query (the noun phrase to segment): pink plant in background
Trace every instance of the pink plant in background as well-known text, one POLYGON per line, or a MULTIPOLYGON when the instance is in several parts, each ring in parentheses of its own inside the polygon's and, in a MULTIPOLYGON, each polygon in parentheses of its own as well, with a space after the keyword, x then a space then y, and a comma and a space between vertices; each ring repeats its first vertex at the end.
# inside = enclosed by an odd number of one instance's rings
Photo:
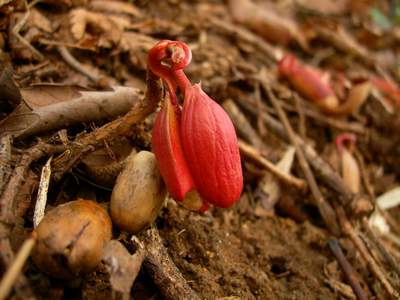
POLYGON ((388 98, 395 106, 400 107, 400 88, 394 83, 390 81, 385 80, 378 77, 371 77, 371 82, 375 88, 379 90, 383 95, 384 96, 388 98))
POLYGON ((306 98, 314 102, 322 108, 328 111, 334 110, 339 106, 339 102, 334 92, 330 86, 329 83, 324 81, 318 71, 311 68, 301 63, 293 55, 287 54, 278 62, 278 71, 279 75, 289 81, 290 84, 306 98))
POLYGON ((162 79, 166 84, 169 94, 161 110, 157 116, 153 130, 152 145, 163 178, 170 194, 175 200, 181 201, 194 210, 205 210, 210 204, 220 207, 229 207, 239 199, 243 186, 243 181, 240 157, 235 130, 233 124, 225 111, 203 91, 200 84, 192 85, 182 70, 191 62, 191 51, 184 42, 164 40, 155 45, 148 53, 148 66, 151 71, 162 79), (178 88, 183 95, 183 109, 179 106, 176 94, 178 88))

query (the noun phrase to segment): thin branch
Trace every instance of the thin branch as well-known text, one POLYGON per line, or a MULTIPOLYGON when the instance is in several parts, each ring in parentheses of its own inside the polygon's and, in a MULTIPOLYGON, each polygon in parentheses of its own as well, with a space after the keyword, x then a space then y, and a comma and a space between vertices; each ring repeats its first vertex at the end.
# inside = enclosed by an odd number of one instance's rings
POLYGON ((92 82, 97 83, 98 83, 99 79, 99 77, 91 71, 82 65, 79 61, 75 59, 65 46, 59 45, 61 46, 57 46, 57 49, 62 58, 64 59, 67 64, 73 68, 73 69, 89 78, 92 82))
POLYGON ((40 142, 28 150, 22 156, 19 162, 15 168, 13 174, 8 183, 3 194, 0 199, 0 220, 6 223, 13 223, 14 215, 12 210, 13 206, 14 200, 18 192, 21 185, 25 178, 26 172, 32 162, 37 160, 45 155, 49 155, 63 151, 66 148, 62 145, 53 145, 45 143, 41 141, 40 142))
MULTIPOLYGON (((362 135, 366 135, 366 130, 362 123, 356 122, 349 122, 329 116, 325 115, 317 110, 309 107, 304 103, 306 102, 302 100, 299 95, 295 94, 294 96, 296 103, 300 102, 302 112, 304 113, 304 116, 314 120, 319 123, 325 124, 333 128, 338 129, 344 131, 348 131, 356 133, 362 135)), ((298 111, 297 104, 295 106, 289 103, 285 102, 281 106, 286 110, 292 112, 298 111)))
POLYGON ((336 239, 328 240, 329 247, 336 258, 345 275, 345 276, 353 291, 359 300, 367 300, 368 298, 366 292, 362 288, 359 282, 359 276, 355 270, 351 265, 344 255, 341 248, 339 243, 336 239))
MULTIPOLYGON (((295 135, 296 140, 303 150, 306 158, 310 165, 316 172, 320 179, 339 194, 338 200, 346 207, 350 205, 355 198, 353 194, 343 181, 339 174, 333 170, 331 166, 318 155, 314 148, 303 140, 297 135, 295 135)), ((290 142, 289 137, 282 123, 275 119, 275 118, 264 112, 261 116, 266 127, 286 142, 290 142)), ((256 108, 245 101, 236 101, 237 104, 254 116, 258 116, 258 112, 256 108)))
POLYGON ((21 271, 33 248, 35 244, 35 238, 31 237, 25 240, 17 254, 14 260, 4 275, 0 283, 0 300, 6 299, 12 288, 16 280, 21 273, 21 271))
POLYGON ((213 26, 213 27, 223 31, 231 35, 240 37, 244 41, 255 46, 269 58, 275 61, 279 60, 283 54, 282 50, 273 46, 268 43, 263 39, 257 35, 246 29, 241 26, 222 20, 213 16, 208 16, 208 19, 213 26))
POLYGON ((373 230, 369 224, 369 222, 364 217, 363 222, 363 227, 367 235, 377 248, 384 259, 397 274, 400 278, 400 267, 392 255, 388 252, 379 239, 379 238, 373 230))
POLYGON ((362 257, 367 263, 371 271, 376 277, 380 282, 384 288, 391 297, 396 299, 400 299, 400 295, 393 287, 390 283, 385 276, 383 271, 369 253, 365 245, 350 222, 343 208, 337 205, 336 211, 342 230, 346 235, 348 235, 351 240, 357 249, 360 253, 362 257))
POLYGON ((238 142, 239 148, 242 153, 258 163, 264 167, 270 172, 283 182, 300 190, 306 190, 306 185, 305 181, 301 179, 281 171, 280 169, 261 155, 255 148, 248 144, 240 140, 238 142))
POLYGON ((122 117, 106 124, 103 126, 87 134, 79 136, 67 146, 68 150, 58 157, 53 160, 53 178, 57 181, 74 166, 76 165, 83 156, 101 146, 104 145, 104 140, 109 141, 129 133, 134 125, 142 121, 151 113, 155 111, 159 102, 163 97, 163 87, 160 79, 152 73, 148 71, 147 82, 147 91, 145 97, 136 102, 128 113, 122 117))
MULTIPOLYGON (((18 193, 20 187, 25 178, 26 173, 31 163, 39 159, 45 155, 53 154, 57 152, 60 152, 65 149, 64 146, 57 146, 44 143, 40 141, 40 142, 28 150, 22 156, 2 194, 0 200, 0 260, 2 261, 3 265, 9 268, 12 266, 14 259, 14 253, 11 246, 9 238, 10 231, 15 220, 13 208, 14 206, 14 201, 18 193)), ((21 273, 16 282, 16 291, 22 299, 30 299, 34 298, 32 290, 28 281, 21 273)))
POLYGON ((254 146, 260 150, 262 150, 266 147, 256 130, 254 129, 245 115, 235 103, 233 100, 229 99, 225 101, 222 104, 225 109, 231 118, 239 135, 243 137, 246 141, 251 143, 254 146))
POLYGON ((318 186, 314 176, 306 160, 305 155, 301 147, 298 139, 290 124, 286 114, 280 105, 279 101, 272 92, 269 87, 265 82, 262 82, 262 86, 268 95, 270 100, 275 108, 281 121, 282 122, 291 143, 296 149, 296 154, 298 158, 300 166, 308 183, 308 185, 314 198, 315 203, 318 208, 322 218, 324 221, 327 227, 332 233, 336 235, 340 235, 340 230, 336 218, 335 213, 331 205, 326 201, 321 192, 318 186))
POLYGON ((26 0, 25 0, 26 12, 19 22, 14 26, 12 30, 12 34, 24 45, 29 49, 30 49, 35 56, 41 61, 44 60, 44 56, 34 47, 29 43, 29 41, 24 38, 20 33, 20 32, 27 22, 30 15, 30 8, 37 4, 40 0, 38 0, 32 1, 29 5, 26 0))
POLYGON ((147 231, 145 240, 144 242, 147 253, 146 257, 144 261, 144 266, 148 272, 160 289, 165 299, 187 299, 196 300, 201 298, 192 290, 185 279, 168 254, 167 250, 163 244, 160 236, 156 228, 152 228, 147 231))

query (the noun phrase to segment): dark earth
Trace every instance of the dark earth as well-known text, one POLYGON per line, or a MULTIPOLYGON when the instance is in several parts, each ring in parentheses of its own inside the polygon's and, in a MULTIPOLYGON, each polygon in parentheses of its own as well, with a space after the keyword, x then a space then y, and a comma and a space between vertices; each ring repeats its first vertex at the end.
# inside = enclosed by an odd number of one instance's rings
MULTIPOLYGON (((400 65, 400 5, 398 1, 350 1, 344 0, 304 1, 217 1, 209 0, 188 1, 174 0, 164 1, 46 0, 30 2, 0 0, 0 163, 1 258, 0 274, 4 274, 21 245, 33 231, 32 219, 42 168, 49 157, 53 155, 52 172, 46 210, 78 198, 95 200, 108 210, 115 179, 123 164, 119 160, 132 150, 151 150, 151 131, 155 115, 154 109, 122 134, 112 130, 95 142, 81 139, 128 112, 130 105, 112 116, 105 112, 99 119, 88 116, 79 119, 74 115, 61 116, 54 128, 26 133, 34 121, 28 117, 37 113, 35 109, 69 101, 82 89, 93 91, 110 91, 112 86, 136 87, 141 98, 146 89, 146 56, 149 49, 160 39, 182 40, 192 48, 193 60, 185 72, 193 83, 201 82, 204 91, 222 105, 231 116, 239 138, 254 148, 256 155, 242 152, 244 191, 236 204, 226 209, 212 207, 205 213, 191 212, 169 198, 151 227, 158 229, 163 245, 189 287, 202 299, 399 299, 400 275, 397 267, 400 259, 400 207, 379 210, 390 228, 390 234, 381 231, 368 222, 379 196, 399 186, 400 120, 400 65), (260 161, 264 158, 277 165, 289 146, 294 146, 285 126, 275 129, 264 118, 272 118, 280 124, 284 122, 267 89, 272 91, 301 141, 314 149, 317 157, 323 160, 331 173, 327 176, 305 155, 324 200, 332 210, 339 234, 323 216, 300 159, 295 157, 290 173, 309 187, 303 191, 271 175, 260 161), (314 68, 319 79, 329 77, 332 89, 341 105, 355 100, 345 112, 327 111, 322 104, 311 100, 289 80, 278 76, 277 63, 285 53, 291 53, 305 65, 314 68), (23 154, 40 142, 64 147, 62 151, 44 152, 27 165, 20 184, 10 187, 16 191, 14 197, 4 196, 8 180, 17 174, 23 154), (341 179, 345 168, 335 147, 335 140, 342 132, 356 135, 355 145, 346 145, 357 166, 350 165, 351 182, 341 179), (343 269, 329 246, 337 240, 351 271, 343 269), (273 182, 280 191, 275 202, 263 190, 266 182, 273 182), (96 149, 104 151, 91 161, 95 168, 89 168, 88 155, 96 149), (4 155, 7 135, 13 137, 10 156, 4 155), (78 63, 78 68, 62 54, 65 48, 78 63), (387 90, 374 84, 373 77, 385 81, 387 90), (350 96, 353 87, 367 83, 362 91, 350 96), (353 292, 354 282, 360 282, 361 296, 353 292), (366 247, 367 259, 357 244, 357 239, 366 247), (344 183, 345 188, 335 188, 336 178, 344 183), (44 83, 53 85, 40 90, 36 85, 44 83), (355 192, 350 185, 355 181, 360 183, 355 192), (78 151, 75 162, 67 156, 78 151), (12 208, 11 218, 6 212, 9 202, 12 208), (89 147, 79 152, 80 143, 89 147), (33 87, 35 93, 28 94, 27 89, 33 87)), ((32 294, 17 288, 26 285, 36 299, 172 299, 165 291, 167 283, 159 284, 148 270, 144 262, 130 292, 124 295, 113 290, 105 264, 101 263, 95 271, 71 280, 57 280, 43 272, 29 258, 23 270, 25 285, 16 284, 8 299, 20 299, 32 294)), ((121 231, 113 224, 113 239, 120 240, 132 255, 137 251, 128 234, 121 231)), ((147 228, 136 235, 142 241, 146 241, 147 228)), ((391 199, 399 203, 398 194, 391 199)))

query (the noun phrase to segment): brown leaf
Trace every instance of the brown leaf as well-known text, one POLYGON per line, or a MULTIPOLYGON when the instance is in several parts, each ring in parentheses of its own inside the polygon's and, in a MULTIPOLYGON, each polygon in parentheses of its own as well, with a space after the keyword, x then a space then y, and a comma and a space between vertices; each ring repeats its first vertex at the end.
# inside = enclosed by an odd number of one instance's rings
POLYGON ((366 82, 354 85, 350 90, 346 100, 344 103, 334 110, 331 112, 338 114, 351 114, 357 112, 360 108, 365 102, 370 94, 371 90, 371 85, 369 81, 366 81, 366 82))
POLYGON ((53 30, 51 23, 46 17, 37 10, 32 7, 27 13, 15 13, 11 15, 9 44, 11 49, 13 50, 13 56, 29 60, 37 59, 41 60, 45 57, 30 44, 37 41, 41 38, 48 36, 53 30))
POLYGON ((46 106, 70 100, 76 98, 80 96, 80 92, 84 90, 83 88, 79 88, 74 86, 54 85, 44 85, 37 85, 30 88, 21 89, 21 94, 24 101, 29 108, 33 110, 46 106))
POLYGON ((347 10, 347 4, 348 0, 296 0, 295 2, 301 9, 322 15, 339 15, 345 13, 347 10))
POLYGON ((106 265, 108 271, 110 275, 110 282, 112 286, 113 290, 123 293, 129 293, 134 281, 138 274, 145 256, 145 252, 143 248, 139 248, 134 255, 130 255, 128 251, 118 240, 112 240, 108 242, 103 250, 103 256, 102 260, 106 265))
POLYGON ((29 21, 29 26, 33 26, 45 32, 50 33, 53 31, 50 20, 48 19, 36 9, 32 9, 31 8, 28 23, 29 21))
POLYGON ((125 28, 129 26, 130 24, 129 20, 121 16, 106 15, 106 14, 90 12, 84 9, 75 9, 70 12, 71 33, 76 40, 79 40, 83 38, 86 32, 89 24, 91 27, 91 31, 97 33, 100 38, 99 42, 100 46, 107 47, 111 47, 111 46, 119 43, 125 28))
MULTIPOLYGON (((282 194, 281 187, 279 181, 276 177, 270 173, 266 173, 266 174, 260 181, 257 187, 256 192, 260 194, 261 198, 261 203, 264 209, 269 210, 273 210, 274 206, 279 200, 282 194)), ((283 156, 276 165, 279 170, 289 175, 294 159, 295 151, 293 147, 289 147, 283 155, 283 156)))
POLYGON ((146 54, 154 45, 157 41, 157 40, 147 35, 142 34, 128 31, 130 32, 125 32, 123 33, 120 45, 120 49, 123 51, 145 51, 146 54))
POLYGON ((297 41, 302 48, 307 50, 309 47, 307 41, 298 26, 296 22, 284 16, 278 14, 272 9, 267 9, 264 7, 259 6, 249 0, 229 0, 229 8, 232 16, 235 21, 244 25, 269 41, 285 45, 289 44, 292 40, 297 41))
POLYGON ((131 3, 124 2, 120 1, 100 0, 95 0, 90 2, 89 7, 90 8, 97 11, 118 14, 126 14, 135 17, 141 17, 142 15, 141 11, 131 3))
POLYGON ((315 26, 316 31, 319 37, 327 42, 332 44, 333 46, 342 51, 359 57, 371 62, 371 57, 369 51, 362 45, 356 40, 354 38, 344 27, 339 25, 334 29, 329 28, 321 26, 315 26))
POLYGON ((21 101, 21 94, 19 89, 13 79, 13 70, 9 65, 5 64, 5 65, 0 71, 0 120, 13 110, 21 101))

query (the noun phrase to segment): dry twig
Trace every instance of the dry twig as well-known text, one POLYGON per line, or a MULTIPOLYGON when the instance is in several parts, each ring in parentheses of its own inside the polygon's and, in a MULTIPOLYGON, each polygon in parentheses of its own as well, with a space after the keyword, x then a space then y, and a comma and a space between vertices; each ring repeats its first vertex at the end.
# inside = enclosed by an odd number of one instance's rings
POLYGON ((358 280, 359 276, 344 255, 341 248, 339 243, 336 239, 328 240, 328 244, 332 252, 335 256, 345 275, 345 276, 353 291, 359 300, 367 300, 368 298, 365 292, 362 288, 358 280))
MULTIPOLYGON (((34 246, 36 241, 34 232, 29 238, 24 241, 11 265, 7 270, 0 284, 0 299, 4 299, 10 292, 15 282, 32 250, 34 246)), ((42 169, 41 179, 40 181, 37 199, 33 218, 34 228, 38 227, 37 226, 43 218, 46 204, 47 200, 47 195, 50 179, 51 172, 50 165, 52 157, 50 157, 45 165, 42 169)))
POLYGON ((29 237, 23 244, 19 250, 13 262, 7 270, 2 279, 0 285, 0 300, 6 299, 12 288, 16 279, 17 279, 21 272, 21 271, 35 244, 35 240, 33 237, 29 237))
MULTIPOLYGON (((297 134, 296 139, 303 150, 308 162, 323 182, 334 190, 339 194, 338 200, 346 207, 351 204, 355 197, 343 181, 339 174, 333 170, 331 166, 320 157, 311 145, 302 140, 297 134)), ((286 142, 290 141, 287 133, 283 125, 276 119, 266 113, 263 113, 262 118, 266 127, 277 135, 286 142)), ((254 116, 258 116, 259 115, 255 107, 244 101, 237 101, 237 104, 241 106, 245 110, 254 116)))
POLYGON ((144 262, 144 266, 159 288, 166 299, 187 299, 196 300, 201 298, 193 291, 169 256, 167 250, 162 243, 161 238, 156 228, 152 228, 147 231, 145 241, 144 241, 147 254, 144 262))
POLYGON ((75 59, 65 46, 61 45, 56 47, 61 56, 65 61, 65 62, 69 65, 75 70, 89 78, 92 82, 97 84, 100 78, 95 74, 91 71, 82 65, 79 61, 75 59))
POLYGON ((348 122, 340 119, 325 115, 319 111, 315 109, 310 108, 305 105, 305 101, 301 100, 301 98, 297 95, 295 95, 296 105, 294 106, 286 102, 282 102, 282 107, 286 110, 291 112, 300 111, 296 107, 298 101, 301 106, 301 109, 304 116, 314 120, 319 123, 325 124, 333 128, 348 132, 353 132, 362 135, 366 135, 366 130, 362 123, 354 122, 348 122))
POLYGON ((42 171, 39 186, 37 200, 35 206, 33 220, 34 227, 35 229, 43 218, 47 201, 48 188, 49 186, 51 174, 51 163, 52 157, 50 157, 47 161, 45 165, 42 169, 42 171))
POLYGON ((223 106, 231 118, 239 135, 243 137, 246 141, 251 143, 255 147, 261 150, 265 147, 263 142, 261 138, 254 128, 251 125, 244 114, 240 110, 233 100, 229 100, 224 101, 223 106))
POLYGON ((208 19, 214 27, 234 36, 237 36, 244 41, 255 46, 265 54, 266 56, 275 61, 277 61, 281 58, 282 54, 282 50, 278 48, 274 47, 257 35, 246 29, 241 26, 236 25, 225 21, 210 15, 208 19))
POLYGON ((327 227, 332 233, 336 235, 340 235, 340 230, 336 218, 335 213, 331 205, 326 201, 321 192, 318 186, 314 176, 306 160, 305 155, 302 149, 295 133, 293 130, 285 113, 281 107, 278 100, 267 85, 262 81, 262 86, 268 95, 270 100, 277 111, 278 115, 282 122, 291 143, 295 148, 297 157, 299 161, 300 166, 303 171, 308 183, 310 189, 314 198, 315 204, 316 204, 323 219, 327 227))
MULTIPOLYGON (((73 93, 74 96, 67 100, 36 108, 28 112, 15 112, 9 115, 0 125, 1 135, 6 134, 11 134, 16 138, 25 138, 32 135, 55 129, 69 126, 78 123, 91 122, 108 118, 114 118, 124 114, 129 111, 131 107, 143 97, 142 93, 137 89, 129 87, 115 86, 111 91, 87 91, 72 87, 67 91, 73 93)), ((64 87, 42 85, 44 86, 38 87, 38 95, 41 96, 40 92, 52 94, 62 93, 64 87)))
MULTIPOLYGON (((10 267, 15 259, 9 238, 9 234, 12 226, 14 224, 15 218, 13 209, 14 205, 14 200, 25 177, 27 171, 31 163, 39 159, 45 155, 53 154, 64 150, 64 146, 58 146, 47 144, 43 142, 40 142, 28 150, 22 156, 18 164, 15 168, 13 174, 5 188, 4 192, 0 199, 0 250, 0 258, 4 266, 10 267)), ((30 299, 34 298, 33 293, 27 280, 23 275, 20 275, 16 283, 16 291, 22 299, 30 299)), ((21 249, 22 250, 27 251, 32 246, 30 242, 21 249)), ((26 253, 18 258, 24 261, 26 253)), ((20 263, 22 262, 18 261, 16 270, 18 270, 20 263)))
POLYGON ((373 230, 370 225, 368 221, 364 217, 363 222, 363 227, 367 235, 377 248, 382 256, 388 264, 389 264, 393 271, 395 271, 400 278, 400 267, 399 265, 390 253, 389 253, 381 242, 379 238, 373 230))
POLYGON ((304 107, 298 96, 295 96, 295 107, 298 113, 299 117, 299 133, 301 138, 305 139, 307 135, 306 132, 307 132, 306 121, 306 116, 304 111, 304 107))
POLYGON ((238 145, 239 143, 239 148, 242 153, 258 163, 264 167, 278 178, 283 182, 300 190, 306 190, 306 183, 301 179, 293 176, 289 174, 283 172, 277 167, 272 163, 263 157, 255 148, 248 144, 240 140, 239 139, 238 145))
POLYGON ((135 103, 130 111, 126 115, 103 126, 94 130, 90 133, 80 136, 74 141, 67 145, 68 150, 58 157, 53 160, 53 178, 57 181, 75 165, 76 165, 83 156, 101 146, 105 140, 109 142, 111 140, 128 133, 134 125, 144 120, 150 113, 154 112, 159 102, 163 95, 163 88, 161 80, 149 71, 147 78, 147 91, 145 97, 135 103))
POLYGON ((44 56, 35 48, 22 36, 21 36, 20 32, 25 25, 30 15, 30 9, 40 1, 41 0, 35 0, 28 4, 27 1, 24 1, 26 9, 26 13, 25 14, 18 23, 14 26, 12 30, 12 34, 23 44, 29 49, 30 49, 35 56, 40 60, 44 60, 44 56))
POLYGON ((387 279, 383 271, 376 262, 370 254, 367 249, 365 245, 348 219, 345 212, 343 208, 337 205, 336 211, 342 231, 347 235, 348 235, 351 240, 363 258, 367 263, 371 271, 377 278, 381 283, 384 288, 390 296, 392 298, 396 299, 400 299, 400 295, 393 287, 387 279))

